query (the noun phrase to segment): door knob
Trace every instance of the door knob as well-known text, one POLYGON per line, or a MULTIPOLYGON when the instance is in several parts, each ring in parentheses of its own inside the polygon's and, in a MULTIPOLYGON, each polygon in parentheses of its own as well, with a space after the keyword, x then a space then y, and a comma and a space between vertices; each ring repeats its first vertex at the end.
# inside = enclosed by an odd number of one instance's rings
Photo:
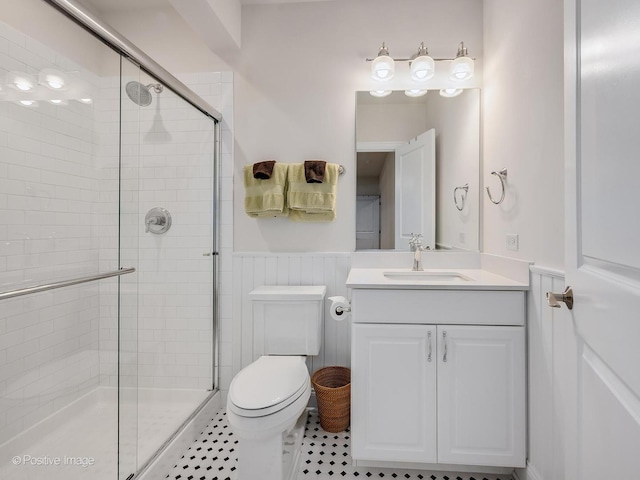
POLYGON ((571 286, 568 286, 563 293, 546 292, 548 306, 555 308, 560 308, 560 302, 566 303, 565 304, 570 311, 573 306, 573 291, 571 286))

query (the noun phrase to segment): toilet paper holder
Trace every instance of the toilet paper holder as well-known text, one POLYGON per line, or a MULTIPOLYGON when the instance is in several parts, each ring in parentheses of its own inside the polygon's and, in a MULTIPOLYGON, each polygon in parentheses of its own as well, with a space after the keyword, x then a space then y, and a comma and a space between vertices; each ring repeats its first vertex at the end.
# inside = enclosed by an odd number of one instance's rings
POLYGON ((335 308, 336 315, 344 315, 342 314, 347 313, 351 312, 351 306, 343 307, 339 305, 335 308))
POLYGON ((347 298, 340 296, 335 296, 327 298, 332 302, 331 308, 333 309, 332 314, 335 314, 334 318, 337 320, 339 319, 336 317, 342 317, 342 316, 351 312, 351 307, 350 302, 347 298))

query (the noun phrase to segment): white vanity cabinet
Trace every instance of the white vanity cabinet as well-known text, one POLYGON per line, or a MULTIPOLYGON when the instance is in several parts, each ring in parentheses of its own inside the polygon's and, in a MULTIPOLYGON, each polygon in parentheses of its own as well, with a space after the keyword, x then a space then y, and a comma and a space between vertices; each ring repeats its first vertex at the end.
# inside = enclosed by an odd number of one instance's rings
POLYGON ((437 463, 436 450, 436 326, 412 325, 354 324, 352 334, 352 370, 351 389, 352 401, 351 424, 352 439, 351 452, 353 459, 437 463))
MULTIPOLYGON (((423 308, 419 317, 415 315, 417 305, 410 305, 406 310, 394 301, 383 305, 378 302, 382 290, 354 290, 352 294, 353 331, 352 336, 352 456, 357 465, 382 465, 386 463, 410 467, 422 464, 515 467, 525 467, 525 370, 524 291, 487 292, 487 302, 477 302, 477 291, 467 299, 465 291, 456 291, 447 307, 440 304, 435 308, 423 308), (477 311, 467 318, 467 324, 449 324, 451 318, 461 319, 457 312, 471 301, 477 311), (369 312, 372 303, 378 306, 372 323, 358 312, 369 312), (506 302, 500 304, 491 302, 493 292, 506 302), (413 312, 409 319, 403 318, 403 311, 413 312), (490 313, 498 308, 502 311, 497 316, 490 313), (491 324, 491 318, 499 318, 498 324, 491 324), (506 304, 510 312, 501 310, 506 304)), ((414 298, 421 307, 442 296, 443 291, 403 290, 403 300, 411 302, 414 298)))
POLYGON ((441 325, 437 327, 438 335, 437 392, 438 418, 438 463, 525 467, 525 421, 526 417, 525 400, 526 377, 525 370, 525 327, 486 326, 459 326, 441 325))

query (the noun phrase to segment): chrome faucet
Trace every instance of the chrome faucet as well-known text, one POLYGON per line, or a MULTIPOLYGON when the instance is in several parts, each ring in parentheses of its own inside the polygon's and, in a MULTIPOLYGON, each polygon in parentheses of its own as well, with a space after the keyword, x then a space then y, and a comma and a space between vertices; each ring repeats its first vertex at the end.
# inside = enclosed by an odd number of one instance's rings
POLYGON ((423 271, 422 260, 422 250, 429 250, 429 246, 422 246, 420 238, 423 235, 411 233, 411 237, 409 241, 410 250, 414 252, 414 257, 413 262, 412 271, 423 271))

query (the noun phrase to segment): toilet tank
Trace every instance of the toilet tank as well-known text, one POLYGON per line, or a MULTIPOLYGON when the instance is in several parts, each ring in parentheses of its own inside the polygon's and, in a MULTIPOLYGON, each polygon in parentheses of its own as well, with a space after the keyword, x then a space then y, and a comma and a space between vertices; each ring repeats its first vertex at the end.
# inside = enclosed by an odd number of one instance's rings
POLYGON ((254 359, 264 355, 317 355, 320 350, 324 313, 324 300, 326 292, 326 286, 261 286, 248 293, 252 304, 253 346, 254 359))

